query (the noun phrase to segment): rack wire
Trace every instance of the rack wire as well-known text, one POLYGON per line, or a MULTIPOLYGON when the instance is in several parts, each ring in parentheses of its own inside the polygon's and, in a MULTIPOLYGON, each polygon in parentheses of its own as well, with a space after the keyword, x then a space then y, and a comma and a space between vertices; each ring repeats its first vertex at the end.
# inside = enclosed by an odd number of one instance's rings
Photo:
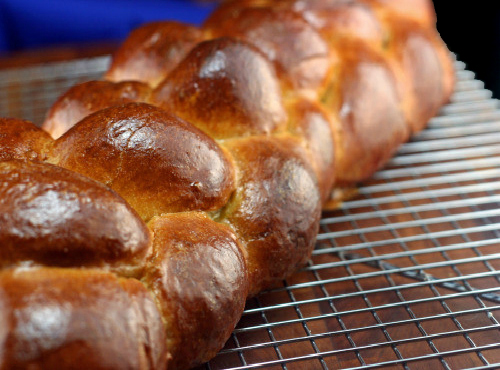
MULTIPOLYGON (((225 348, 202 369, 356 369, 364 368, 425 369, 500 369, 500 111, 498 103, 462 62, 456 62, 457 87, 451 102, 429 124, 428 128, 401 147, 392 161, 359 189, 357 196, 335 211, 324 213, 315 251, 308 265, 276 288, 248 300, 244 314, 225 348)), ((107 67, 109 57, 0 72, 0 116, 15 116, 41 123, 48 108, 61 92, 76 83, 98 78, 107 67)))

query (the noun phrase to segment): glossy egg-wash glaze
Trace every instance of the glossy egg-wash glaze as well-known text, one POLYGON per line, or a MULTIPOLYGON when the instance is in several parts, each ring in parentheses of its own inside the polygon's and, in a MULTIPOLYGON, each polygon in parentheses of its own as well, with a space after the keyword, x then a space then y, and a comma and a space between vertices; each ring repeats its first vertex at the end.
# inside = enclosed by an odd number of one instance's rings
POLYGON ((41 161, 47 158, 47 154, 51 148, 53 141, 50 136, 44 131, 36 126, 31 122, 15 118, 0 118, 0 161, 12 159, 16 159, 37 160, 41 161))
POLYGON ((150 248, 150 232, 134 210, 117 194, 99 183, 71 171, 45 163, 12 160, 0 162, 0 265, 5 267, 28 261, 38 264, 62 266, 114 266, 123 267, 139 263, 150 248))
POLYGON ((159 86, 154 92, 152 102, 165 109, 192 123, 216 139, 272 133, 285 127, 287 116, 283 106, 281 90, 273 66, 263 55, 248 44, 227 38, 223 38, 199 43, 159 86))
POLYGON ((148 23, 132 31, 126 40, 114 54, 110 68, 106 73, 105 78, 111 81, 137 80, 145 82, 152 86, 158 85, 185 56, 195 45, 204 40, 204 34, 202 30, 193 26, 172 21, 148 23))
POLYGON ((151 90, 144 82, 130 81, 118 83, 114 83, 106 81, 89 81, 74 86, 60 96, 56 102, 52 105, 42 126, 54 139, 58 138, 62 135, 79 121, 88 115, 102 109, 121 104, 132 102, 142 102, 148 100, 151 90))
POLYGON ((423 26, 428 28, 429 27, 435 25, 436 21, 435 11, 434 11, 432 2, 428 0, 360 0, 360 1, 369 5, 377 12, 382 20, 386 17, 391 18, 391 21, 400 18, 407 19, 409 18, 419 23, 423 26))
POLYGON ((339 113, 339 124, 336 128, 335 137, 336 160, 335 164, 336 178, 339 184, 350 184, 362 181, 370 176, 385 163, 394 153, 397 147, 409 138, 409 129, 406 123, 402 103, 402 97, 391 67, 384 58, 373 50, 360 43, 350 42, 348 50, 344 47, 343 58, 345 62, 339 79, 333 87, 334 91, 331 95, 335 97, 330 104, 334 105, 339 113))
POLYGON ((155 236, 153 252, 150 259, 145 282, 157 296, 166 322, 167 343, 171 358, 169 369, 186 369, 207 361, 222 347, 242 314, 248 292, 248 283, 247 270, 244 255, 238 244, 236 237, 229 228, 211 220, 201 213, 192 212, 167 215, 153 219, 149 225, 155 236))
MULTIPOLYGON (((0 137, 7 158, 38 159, 72 169, 112 187, 140 213, 125 225, 106 196, 115 193, 104 186, 98 196, 71 202, 75 182, 58 188, 68 174, 46 178, 39 187, 21 170, 13 172, 10 181, 23 187, 22 178, 34 183, 35 203, 27 213, 24 207, 32 201, 30 191, 6 190, 17 211, 1 214, 0 226, 10 223, 11 232, 0 243, 7 251, 0 282, 0 368, 134 368, 185 369, 208 360, 224 345, 244 308, 245 298, 282 282, 310 258, 317 234, 322 206, 337 207, 350 188, 373 174, 411 133, 423 128, 425 121, 451 95, 454 79, 454 65, 436 31, 431 0, 226 0, 201 28, 164 21, 147 25, 132 33, 114 57, 105 83, 90 83, 72 96, 88 107, 81 111, 77 104, 67 106, 84 117, 55 142, 25 124, 7 133, 19 141, 19 152, 9 137, 0 137), (122 237, 132 221, 144 228, 148 220, 145 241, 138 247, 104 243, 101 235, 122 237), (141 79, 137 91, 146 91, 145 102, 122 104, 118 81, 141 79), (25 227, 24 238, 11 243, 18 226, 25 227), (73 207, 85 209, 81 214, 69 217, 73 207), (70 271, 43 265, 72 266, 70 271), (116 223, 116 231, 106 224, 108 219, 116 223), (50 242, 48 234, 62 241, 50 242), (93 206, 97 215, 86 214, 93 206), (98 266, 100 273, 88 270, 98 266)), ((56 104, 55 110, 64 116, 65 104, 56 104)))
POLYGON ((234 178, 233 167, 224 153, 214 140, 192 125, 156 107, 143 103, 130 103, 99 111, 87 117, 56 141, 53 160, 59 165, 83 174, 111 187, 124 197, 141 216, 145 220, 162 213, 190 210, 215 210, 225 205, 234 187, 234 178))
POLYGON ((328 0, 316 0, 310 1, 295 0, 291 1, 285 1, 284 4, 297 12, 301 13, 305 20, 309 22, 313 27, 319 30, 326 40, 333 44, 338 38, 352 37, 364 40, 368 42, 382 44, 385 36, 383 28, 372 10, 366 5, 350 1, 328 0))
POLYGON ((0 369, 117 369, 165 369, 167 355, 165 345, 165 336, 160 315, 150 294, 142 284, 134 279, 121 279, 112 274, 94 270, 74 269, 41 268, 37 269, 8 269, 0 272, 0 342, 2 346, 0 353, 0 369))
POLYGON ((436 37, 423 30, 417 31, 409 23, 396 23, 392 26, 398 30, 392 44, 392 51, 400 62, 404 74, 408 80, 407 86, 411 89, 410 93, 414 99, 408 98, 412 103, 411 112, 407 119, 413 132, 417 132, 423 129, 427 121, 437 113, 439 109, 450 92, 450 86, 452 86, 453 77, 448 75, 442 68, 442 57, 439 53, 431 40, 436 37))
POLYGON ((238 7, 238 3, 232 3, 226 8, 222 7, 212 14, 205 24, 214 37, 229 36, 243 40, 251 44, 261 51, 268 59, 276 64, 278 72, 291 82, 293 89, 316 89, 325 83, 331 66, 329 49, 326 42, 304 19, 293 12, 285 10, 275 11, 272 6, 262 8, 258 7, 252 8, 238 7))
POLYGON ((335 180, 335 148, 333 128, 335 118, 327 114, 318 103, 307 100, 299 100, 293 104, 290 110, 293 111, 290 127, 290 131, 302 139, 309 154, 309 159, 315 171, 318 181, 322 201, 327 200, 335 180))
POLYGON ((314 246, 314 236, 317 232, 320 215, 320 196, 316 177, 299 142, 289 136, 282 138, 274 138, 258 137, 231 141, 226 144, 232 154, 239 169, 239 186, 232 201, 223 212, 224 220, 235 228, 245 244, 248 255, 248 263, 250 282, 250 292, 254 294, 284 278, 306 262, 314 246))

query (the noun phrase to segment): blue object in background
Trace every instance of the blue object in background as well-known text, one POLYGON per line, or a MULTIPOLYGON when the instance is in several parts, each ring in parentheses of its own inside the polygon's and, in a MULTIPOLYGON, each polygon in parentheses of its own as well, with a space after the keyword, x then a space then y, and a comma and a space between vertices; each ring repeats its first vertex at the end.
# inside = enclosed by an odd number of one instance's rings
MULTIPOLYGON (((93 42, 121 42, 133 28, 150 21, 171 19, 199 25, 215 8, 217 1, 212 0, 70 0, 0 0, 0 52, 5 52, 93 42)), ((486 83, 486 87, 494 92, 494 97, 500 97, 500 1, 477 0, 471 5, 470 1, 433 0, 438 16, 438 29, 445 41, 461 60, 467 63, 470 69, 476 72, 478 78, 486 83)))
POLYGON ((117 41, 123 40, 131 30, 146 22, 160 20, 173 19, 187 23, 200 24, 216 6, 215 2, 205 2, 181 0, 44 0, 0 0, 0 51, 12 51, 47 47, 64 44, 76 44, 86 42, 117 41))

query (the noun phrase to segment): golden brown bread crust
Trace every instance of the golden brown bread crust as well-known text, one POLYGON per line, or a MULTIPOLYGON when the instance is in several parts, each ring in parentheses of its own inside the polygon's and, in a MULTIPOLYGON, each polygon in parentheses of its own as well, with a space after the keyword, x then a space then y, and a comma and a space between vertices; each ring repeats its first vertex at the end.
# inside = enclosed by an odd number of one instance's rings
POLYGON ((303 17, 292 11, 285 9, 277 9, 273 6, 248 8, 237 3, 233 6, 220 8, 205 22, 204 26, 213 37, 219 37, 228 36, 245 41, 253 45, 271 61, 275 63, 278 74, 281 78, 287 80, 293 89, 307 89, 316 90, 324 84, 332 67, 330 51, 326 42, 303 17))
POLYGON ((396 78, 382 56, 364 43, 349 41, 349 48, 343 48, 343 63, 338 81, 327 93, 326 104, 334 107, 334 111, 338 112, 339 123, 334 133, 336 154, 335 171, 337 183, 341 185, 356 183, 370 176, 374 170, 380 168, 393 154, 400 144, 407 140, 409 136, 409 132, 402 109, 402 97, 399 93, 396 78))
MULTIPOLYGON (((436 18, 432 2, 427 0, 407 0, 403 1, 399 0, 362 0, 360 1, 367 4, 380 14, 379 16, 385 20, 402 18, 411 19, 416 21, 425 27, 432 27, 436 22, 436 18)), ((334 2, 337 0, 330 0, 334 2)))
POLYGON ((148 290, 135 279, 121 279, 110 273, 94 270, 86 270, 47 268, 30 269, 20 268, 0 271, 0 342, 2 346, 0 365, 2 369, 26 368, 45 369, 165 369, 167 357, 165 336, 160 315, 148 290))
POLYGON ((398 22, 393 22, 394 36, 389 53, 392 53, 402 69, 402 80, 406 79, 407 92, 404 98, 410 103, 410 110, 406 117, 412 132, 417 132, 423 129, 427 121, 437 113, 439 109, 447 100, 451 93, 452 85, 452 79, 451 72, 443 68, 445 59, 450 57, 443 54, 439 45, 440 41, 436 38, 435 31, 428 29, 420 29, 410 22, 398 22), (435 78, 440 78, 442 83, 436 83, 435 78))
POLYGON ((159 84, 196 44, 204 40, 205 36, 202 30, 196 27, 172 21, 148 23, 132 31, 123 44, 114 54, 111 66, 106 73, 106 79, 110 81, 124 81, 128 80, 143 81, 152 86, 159 84))
POLYGON ((247 269, 243 251, 240 247, 235 234, 227 227, 211 220, 201 212, 171 214, 155 218, 148 224, 155 236, 153 252, 149 260, 145 282, 157 297, 167 328, 167 346, 171 356, 169 368, 188 368, 199 364, 214 356, 224 344, 241 315, 248 292, 248 284, 247 269))
POLYGON ((0 161, 15 159, 37 160, 41 161, 47 159, 47 154, 50 150, 52 143, 50 135, 45 131, 36 126, 31 122, 15 118, 0 118, 0 151, 0 161))
POLYGON ((248 253, 248 263, 250 286, 250 293, 254 294, 284 278, 306 262, 314 246, 314 236, 317 232, 320 215, 320 196, 316 179, 304 152, 299 143, 291 137, 276 138, 256 137, 248 139, 235 139, 224 144, 232 154, 239 169, 238 187, 233 199, 222 212, 220 219, 225 220, 233 227, 244 242, 248 253))
POLYGON ((310 163, 315 171, 321 196, 322 202, 327 201, 330 196, 330 192, 336 180, 335 175, 335 146, 334 142, 335 138, 333 130, 334 126, 332 122, 334 118, 327 113, 318 103, 307 99, 299 99, 290 104, 291 117, 289 128, 290 132, 303 141, 302 144, 308 155, 310 163))
POLYGON ((52 266, 110 266, 117 269, 136 268, 139 262, 148 253, 150 246, 150 232, 134 210, 118 195, 103 185, 79 174, 46 163, 17 160, 0 162, 0 261, 0 266, 7 267, 27 262, 52 266))
POLYGON ((199 43, 187 56, 155 90, 152 99, 152 103, 192 123, 215 139, 266 134, 270 134, 284 128, 286 123, 287 115, 283 105, 282 93, 272 64, 260 53, 247 43, 228 38, 221 38, 199 43))
POLYGON ((318 0, 305 2, 299 0, 291 2, 285 2, 284 5, 298 12, 302 13, 305 19, 316 29, 321 33, 326 41, 333 45, 337 40, 347 38, 362 40, 377 45, 383 45, 386 40, 386 34, 379 20, 371 7, 363 3, 352 1, 324 0, 318 0))
POLYGON ((53 138, 58 138, 67 131, 79 121, 90 114, 111 106, 132 102, 137 102, 148 101, 151 91, 150 87, 145 83, 137 81, 125 81, 117 83, 113 83, 108 81, 89 81, 75 86, 71 88, 55 102, 47 114, 47 116, 42 126, 43 129, 50 133, 53 138))
POLYGON ((228 200, 234 188, 234 168, 215 141, 192 125, 154 106, 144 103, 129 103, 102 110, 88 116, 55 142, 52 161, 62 167, 78 172, 105 184, 121 194, 146 221, 155 215, 167 212, 176 212, 188 210, 215 210, 221 208, 228 200))
POLYGON ((322 206, 332 204, 329 198, 362 181, 383 165, 410 134, 419 131, 449 97, 454 83, 453 67, 447 51, 435 29, 435 19, 430 0, 245 0, 225 2, 200 28, 171 22, 157 22, 135 30, 116 53, 105 81, 89 82, 70 89, 53 107, 44 126, 58 140, 53 140, 28 122, 0 120, 0 159, 14 159, 18 162, 0 162, 0 191, 8 210, 0 221, 9 227, 0 233, 0 265, 7 267, 22 265, 25 270, 0 271, 0 312, 6 324, 0 327, 0 337, 8 338, 3 353, 0 346, 0 367, 74 365, 69 354, 80 360, 87 345, 95 358, 81 360, 82 367, 143 368, 187 368, 209 360, 223 345, 242 312, 246 296, 276 284, 306 262, 314 246, 322 206), (61 342, 56 329, 51 337, 43 327, 35 327, 31 337, 16 337, 17 316, 29 307, 21 298, 32 299, 37 283, 46 284, 39 292, 42 312, 47 304, 93 323, 88 332, 82 326, 77 328, 61 342), (119 327, 101 321, 120 310, 119 327), (33 269, 32 264, 68 267, 33 269), (83 292, 78 298, 69 288, 72 284, 83 292), (44 348, 37 339, 47 337, 50 346, 44 348), (106 350, 117 359, 100 359, 106 350), (86 343, 82 348, 75 345, 74 338, 86 343), (124 331, 133 338, 121 339, 124 331), (103 324, 106 334, 96 329, 103 324))

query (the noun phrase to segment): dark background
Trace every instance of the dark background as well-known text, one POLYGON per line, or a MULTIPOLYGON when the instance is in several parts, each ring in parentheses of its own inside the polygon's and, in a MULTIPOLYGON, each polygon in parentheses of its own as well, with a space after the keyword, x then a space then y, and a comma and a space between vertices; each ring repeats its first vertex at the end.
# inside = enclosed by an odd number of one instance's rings
POLYGON ((474 0, 468 1, 434 0, 437 17, 437 28, 450 50, 457 54, 457 58, 467 64, 467 69, 474 71, 477 79, 485 82, 485 87, 493 92, 495 98, 500 98, 500 0, 474 0))
MULTIPOLYGON (((119 43, 131 29, 144 22, 162 19, 176 19, 180 21, 198 24, 209 14, 215 5, 213 1, 205 0, 26 0, 0 0, 0 57, 8 53, 51 47, 55 45, 78 45, 95 42, 106 42, 119 43)), ((433 0, 438 20, 437 24, 438 30, 451 51, 457 53, 457 58, 467 64, 467 68, 475 72, 477 79, 484 81, 486 88, 492 90, 495 97, 500 97, 500 0, 433 0)))

